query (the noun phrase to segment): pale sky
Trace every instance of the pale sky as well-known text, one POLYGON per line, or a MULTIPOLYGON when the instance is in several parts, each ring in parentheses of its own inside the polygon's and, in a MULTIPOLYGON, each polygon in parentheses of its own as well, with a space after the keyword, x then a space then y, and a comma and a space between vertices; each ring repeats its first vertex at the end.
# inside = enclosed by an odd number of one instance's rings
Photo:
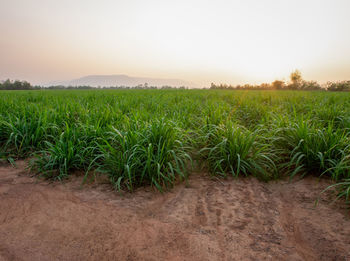
POLYGON ((214 0, 210 1, 200 0, 94 0, 0 0, 0 80, 9 78, 29 81, 36 84, 59 80, 68 80, 92 74, 126 74, 132 76, 166 78, 177 78, 208 86, 210 82, 235 84, 250 83, 258 83, 280 79, 287 79, 291 71, 299 69, 307 80, 316 80, 323 82, 330 80, 350 80, 350 0, 214 0))

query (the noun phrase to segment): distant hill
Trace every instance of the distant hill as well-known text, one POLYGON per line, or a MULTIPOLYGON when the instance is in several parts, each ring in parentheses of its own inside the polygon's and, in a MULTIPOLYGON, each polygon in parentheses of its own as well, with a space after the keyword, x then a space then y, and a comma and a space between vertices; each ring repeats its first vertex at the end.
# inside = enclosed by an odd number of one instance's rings
POLYGON ((178 79, 164 79, 141 77, 132 77, 125 75, 90 75, 81 78, 68 81, 56 82, 52 82, 48 84, 44 84, 47 86, 52 85, 75 86, 109 87, 114 86, 126 86, 133 87, 142 84, 143 86, 146 82, 150 86, 155 86, 159 87, 164 86, 181 87, 179 86, 192 87, 196 85, 193 83, 178 79))

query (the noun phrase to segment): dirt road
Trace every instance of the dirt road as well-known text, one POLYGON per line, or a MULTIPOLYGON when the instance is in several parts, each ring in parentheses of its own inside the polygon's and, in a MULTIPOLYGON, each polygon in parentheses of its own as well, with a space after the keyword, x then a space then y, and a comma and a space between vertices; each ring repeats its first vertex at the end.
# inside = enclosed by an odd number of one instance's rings
POLYGON ((332 198, 327 195, 322 196, 318 206, 314 207, 315 200, 323 188, 327 186, 327 181, 310 178, 292 181, 279 181, 266 184, 251 178, 242 179, 212 180, 203 175, 193 174, 189 181, 189 185, 181 184, 169 192, 162 194, 145 187, 134 193, 119 194, 111 190, 109 185, 92 185, 81 188, 81 178, 75 178, 63 184, 58 182, 51 183, 28 176, 24 169, 25 163, 19 162, 18 167, 0 166, 0 260, 245 260, 350 260, 350 214, 342 203, 330 204, 332 198))

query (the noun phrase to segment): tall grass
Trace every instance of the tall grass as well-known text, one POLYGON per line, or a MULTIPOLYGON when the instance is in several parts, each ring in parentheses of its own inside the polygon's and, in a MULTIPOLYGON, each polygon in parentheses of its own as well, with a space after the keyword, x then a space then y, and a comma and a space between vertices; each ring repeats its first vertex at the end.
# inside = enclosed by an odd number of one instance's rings
POLYGON ((44 141, 44 149, 38 152, 35 158, 32 162, 32 169, 39 171, 44 176, 61 180, 69 175, 69 171, 78 170, 88 170, 91 163, 98 152, 98 147, 94 141, 99 137, 96 134, 96 129, 92 130, 85 126, 83 127, 76 125, 70 126, 66 124, 65 128, 58 138, 51 137, 51 141, 44 141))
POLYGON ((290 174, 292 177, 298 173, 304 175, 308 174, 325 175, 329 175, 332 179, 337 181, 348 176, 349 172, 345 166, 349 163, 348 158, 350 151, 350 147, 348 134, 344 131, 339 129, 334 129, 333 125, 328 125, 328 127, 319 127, 316 125, 307 121, 300 121, 279 130, 277 136, 281 137, 278 144, 284 152, 285 161, 285 165, 290 170, 290 174))
POLYGON ((62 90, 58 91, 0 91, 0 157, 10 159, 33 158, 33 170, 49 178, 62 179, 67 177, 76 170, 87 173, 92 171, 105 173, 115 188, 133 190, 142 185, 151 185, 160 190, 172 187, 176 182, 185 179, 190 172, 191 158, 208 165, 210 171, 213 175, 254 176, 267 180, 281 176, 287 173, 292 177, 296 175, 323 175, 343 184, 340 188, 345 188, 349 178, 350 93, 274 91, 172 90, 62 90))
POLYGON ((108 137, 100 147, 102 152, 100 159, 101 164, 98 170, 108 174, 111 181, 119 190, 124 187, 131 191, 135 188, 147 184, 154 185, 159 191, 172 186, 177 179, 182 180, 187 178, 187 162, 191 160, 186 147, 185 138, 182 131, 173 122, 161 120, 155 120, 143 126, 131 126, 128 130, 122 131, 115 129, 108 133, 108 137))
POLYGON ((235 125, 231 123, 227 123, 226 125, 216 126, 218 125, 209 125, 205 127, 204 136, 202 137, 205 143, 204 148, 200 151, 203 157, 208 163, 211 173, 215 175, 217 174, 225 176, 229 173, 234 176, 244 175, 246 176, 251 174, 257 177, 267 180, 271 178, 275 173, 275 166, 273 160, 273 154, 269 152, 269 146, 258 140, 258 131, 252 132, 240 126, 235 125))
POLYGON ((30 152, 37 148, 41 146, 46 137, 46 132, 47 124, 46 120, 45 115, 41 115, 37 118, 33 119, 25 116, 20 118, 18 117, 9 117, 9 118, 0 120, 0 124, 1 136, 0 141, 3 147, 4 152, 5 152, 9 155, 21 158, 22 157, 28 156, 30 152))

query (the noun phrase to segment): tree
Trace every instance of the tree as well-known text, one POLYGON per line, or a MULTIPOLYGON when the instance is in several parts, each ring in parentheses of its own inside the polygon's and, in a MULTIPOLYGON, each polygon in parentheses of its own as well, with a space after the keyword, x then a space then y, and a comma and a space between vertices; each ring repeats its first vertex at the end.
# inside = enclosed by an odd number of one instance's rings
POLYGON ((284 81, 276 80, 275 81, 271 83, 272 89, 276 89, 279 90, 284 89, 285 85, 285 82, 284 81))
POLYGON ((12 81, 8 79, 1 84, 0 85, 0 89, 7 90, 30 90, 35 89, 35 88, 31 86, 29 82, 16 80, 17 81, 12 82, 12 81))
POLYGON ((330 91, 350 91, 350 81, 342 81, 340 82, 328 82, 327 85, 327 90, 330 91))
POLYGON ((303 81, 301 73, 299 70, 295 70, 295 71, 291 73, 290 78, 291 83, 290 88, 293 89, 299 89, 301 86, 303 81))
POLYGON ((302 90, 322 90, 322 87, 315 81, 303 81, 301 87, 302 90))
POLYGON ((12 85, 11 81, 8 79, 4 82, 3 81, 2 88, 6 90, 10 90, 12 85))

